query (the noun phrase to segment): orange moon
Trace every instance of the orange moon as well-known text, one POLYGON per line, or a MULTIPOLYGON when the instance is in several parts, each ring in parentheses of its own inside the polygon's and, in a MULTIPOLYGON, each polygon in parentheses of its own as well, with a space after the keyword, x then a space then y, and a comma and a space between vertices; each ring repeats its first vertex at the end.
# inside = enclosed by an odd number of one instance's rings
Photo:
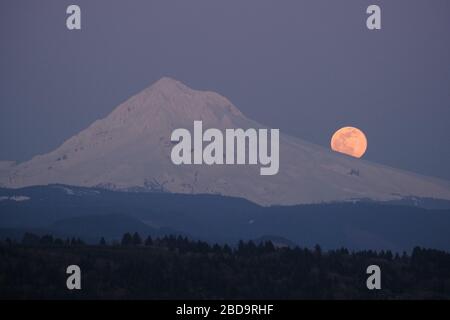
POLYGON ((353 127, 343 127, 334 133, 331 139, 331 149, 337 152, 343 153, 357 158, 361 158, 367 150, 367 139, 364 133, 360 129, 353 127))

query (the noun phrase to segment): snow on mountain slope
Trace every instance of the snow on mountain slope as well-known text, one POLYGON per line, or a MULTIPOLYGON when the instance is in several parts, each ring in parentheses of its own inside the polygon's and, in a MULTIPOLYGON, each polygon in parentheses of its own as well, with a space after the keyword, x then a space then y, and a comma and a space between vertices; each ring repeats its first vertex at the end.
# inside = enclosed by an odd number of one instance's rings
POLYGON ((84 186, 98 186, 119 190, 160 190, 183 193, 211 193, 242 197, 263 205, 280 204, 292 204, 337 201, 359 198, 368 198, 376 200, 387 200, 410 196, 450 199, 450 182, 426 177, 349 157, 283 134, 281 128, 280 145, 280 169, 278 174, 273 176, 260 176, 259 165, 173 165, 169 156, 173 145, 170 140, 171 132, 178 127, 192 130, 194 120, 202 120, 204 130, 210 127, 222 129, 229 128, 260 128, 265 127, 247 118, 226 98, 216 93, 192 90, 178 81, 168 78, 162 79, 120 105, 105 118, 94 122, 91 126, 72 137, 55 150, 47 154, 37 156, 29 161, 16 165, 6 164, 0 168, 0 185, 11 188, 55 183, 84 186))

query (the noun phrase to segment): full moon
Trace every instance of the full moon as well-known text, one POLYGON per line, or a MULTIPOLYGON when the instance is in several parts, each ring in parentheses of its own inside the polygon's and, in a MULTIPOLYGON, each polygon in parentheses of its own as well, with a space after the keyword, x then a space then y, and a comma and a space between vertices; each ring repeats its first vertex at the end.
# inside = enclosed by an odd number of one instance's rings
POLYGON ((366 151, 367 147, 367 140, 365 135, 360 129, 353 127, 343 127, 334 133, 331 139, 331 149, 337 152, 343 153, 357 158, 361 158, 366 151))

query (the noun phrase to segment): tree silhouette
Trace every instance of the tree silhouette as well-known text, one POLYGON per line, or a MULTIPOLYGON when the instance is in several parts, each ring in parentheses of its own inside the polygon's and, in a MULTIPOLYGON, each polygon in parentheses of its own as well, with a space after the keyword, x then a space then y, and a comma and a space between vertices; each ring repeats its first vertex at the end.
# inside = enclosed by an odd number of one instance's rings
POLYGON ((145 246, 151 246, 153 245, 153 241, 151 236, 148 236, 145 241, 145 246))
POLYGON ((136 231, 133 235, 132 240, 132 244, 136 246, 140 245, 142 244, 142 240, 140 236, 136 231))
POLYGON ((133 241, 132 237, 130 233, 125 233, 122 238, 121 243, 122 246, 128 246, 132 245, 133 241))

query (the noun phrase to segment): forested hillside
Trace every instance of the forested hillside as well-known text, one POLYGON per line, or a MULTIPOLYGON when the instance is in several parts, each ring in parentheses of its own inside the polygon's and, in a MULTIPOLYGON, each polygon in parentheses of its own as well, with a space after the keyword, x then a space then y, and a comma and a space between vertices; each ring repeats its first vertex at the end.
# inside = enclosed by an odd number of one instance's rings
POLYGON ((109 243, 103 240, 97 245, 86 245, 79 239, 56 239, 51 236, 38 237, 28 233, 20 243, 8 239, 0 243, 0 298, 5 298, 120 299, 235 299, 243 298, 262 299, 394 299, 400 298, 413 299, 450 298, 450 254, 442 251, 415 248, 411 254, 394 254, 389 251, 364 251, 354 252, 344 249, 324 252, 318 245, 313 249, 294 247, 277 248, 270 242, 241 242, 235 247, 214 245, 181 237, 148 238, 143 239, 137 234, 124 234, 121 242, 109 243), (80 266, 82 278, 82 290, 69 291, 66 287, 66 267, 74 264, 80 266), (370 291, 366 286, 366 268, 373 264, 380 265, 382 289, 370 291))

